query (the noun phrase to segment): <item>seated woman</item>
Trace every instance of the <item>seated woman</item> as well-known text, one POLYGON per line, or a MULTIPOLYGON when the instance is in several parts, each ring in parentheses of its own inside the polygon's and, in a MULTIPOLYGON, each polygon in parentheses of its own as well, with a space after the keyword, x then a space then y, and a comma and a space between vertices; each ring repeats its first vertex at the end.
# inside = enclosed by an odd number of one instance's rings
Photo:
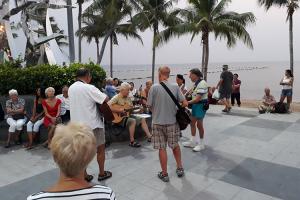
POLYGON ((32 149, 33 141, 39 131, 40 126, 43 124, 44 118, 44 112, 42 104, 42 102, 44 99, 44 95, 42 95, 41 90, 39 87, 36 91, 36 97, 34 101, 33 107, 32 116, 27 124, 28 143, 25 147, 27 150, 32 149))
POLYGON ((43 145, 44 147, 48 147, 48 146, 51 142, 55 129, 56 125, 60 123, 61 123, 60 113, 61 111, 61 100, 55 97, 55 89, 52 87, 48 87, 45 91, 46 99, 42 101, 43 109, 45 114, 44 121, 44 125, 47 129, 48 127, 48 139, 43 145))
POLYGON ((265 96, 264 94, 262 105, 261 105, 258 107, 260 115, 261 114, 267 112, 273 112, 274 110, 274 106, 275 108, 276 101, 273 95, 271 95, 270 90, 269 88, 265 88, 265 96))
POLYGON ((71 123, 66 126, 61 125, 57 127, 55 134, 50 145, 50 149, 54 159, 60 170, 60 176, 56 184, 44 191, 33 194, 28 197, 27 200, 32 200, 45 199, 58 200, 60 199, 65 200, 82 199, 80 200, 97 199, 115 200, 116 198, 114 193, 111 188, 99 185, 92 185, 85 180, 85 170, 96 154, 96 140, 92 130, 87 125, 71 123))
POLYGON ((129 116, 127 111, 133 108, 133 104, 131 100, 128 95, 129 95, 129 91, 131 87, 128 83, 125 82, 121 84, 120 89, 120 93, 113 97, 108 103, 110 106, 113 113, 117 113, 120 119, 120 121, 116 123, 122 126, 127 127, 128 127, 130 136, 130 142, 129 146, 134 147, 140 147, 141 145, 137 142, 136 142, 134 138, 136 126, 141 125, 148 138, 148 141, 151 142, 151 134, 148 128, 145 118, 144 118, 129 116))
POLYGON ((13 89, 9 91, 9 95, 10 99, 6 101, 7 122, 9 125, 9 130, 7 142, 5 146, 5 148, 9 148, 10 144, 11 136, 14 135, 14 140, 16 145, 20 145, 19 137, 20 133, 21 130, 22 132, 23 127, 26 122, 25 111, 25 100, 18 97, 18 91, 13 89))

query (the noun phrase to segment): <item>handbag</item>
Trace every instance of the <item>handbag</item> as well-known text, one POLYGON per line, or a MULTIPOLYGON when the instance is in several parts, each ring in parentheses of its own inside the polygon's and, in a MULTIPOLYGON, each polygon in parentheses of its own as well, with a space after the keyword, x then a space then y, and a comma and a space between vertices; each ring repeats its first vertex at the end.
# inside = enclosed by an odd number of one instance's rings
POLYGON ((218 100, 219 100, 220 96, 220 94, 218 90, 216 89, 212 95, 212 98, 218 100))
MULTIPOLYGON (((20 113, 16 114, 13 114, 12 117, 14 120, 18 120, 26 118, 25 117, 24 113, 20 113)), ((11 102, 11 107, 13 110, 12 104, 11 102)))
POLYGON ((101 115, 104 119, 107 122, 111 122, 115 119, 113 114, 108 104, 106 103, 108 102, 104 102, 101 104, 97 104, 98 108, 98 111, 99 109, 101 115))
POLYGON ((173 94, 166 85, 162 82, 160 83, 162 86, 164 88, 176 105, 178 109, 176 115, 176 120, 180 128, 180 130, 185 130, 187 127, 191 122, 190 116, 188 110, 180 105, 177 100, 173 94))

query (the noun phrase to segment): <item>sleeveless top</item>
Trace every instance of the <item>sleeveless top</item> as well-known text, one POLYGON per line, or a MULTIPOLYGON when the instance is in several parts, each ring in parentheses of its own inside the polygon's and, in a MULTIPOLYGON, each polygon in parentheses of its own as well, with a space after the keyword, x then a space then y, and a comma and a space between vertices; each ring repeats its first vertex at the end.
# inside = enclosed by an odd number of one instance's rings
MULTIPOLYGON (((288 78, 285 76, 284 77, 282 82, 285 83, 289 83, 292 79, 292 77, 288 78)), ((293 88, 292 85, 284 85, 283 84, 282 89, 292 89, 293 88)))

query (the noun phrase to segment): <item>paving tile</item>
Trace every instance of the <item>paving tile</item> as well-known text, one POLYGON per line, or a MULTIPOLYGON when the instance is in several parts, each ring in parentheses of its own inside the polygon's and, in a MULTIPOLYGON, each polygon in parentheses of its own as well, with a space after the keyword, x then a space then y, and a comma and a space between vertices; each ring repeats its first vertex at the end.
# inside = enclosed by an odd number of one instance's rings
POLYGON ((291 200, 298 200, 300 195, 299 187, 300 183, 300 169, 295 168, 268 162, 248 158, 233 170, 219 180, 241 187, 261 193, 278 198, 286 199, 291 200))
POLYGON ((263 194, 253 191, 245 189, 243 189, 231 200, 275 200, 275 199, 279 200, 279 199, 271 197, 271 196, 263 194))
POLYGON ((270 141, 281 133, 283 131, 272 129, 271 130, 266 128, 253 127, 245 125, 238 125, 223 131, 221 133, 227 136, 234 136, 243 137, 255 140, 266 141, 270 141))
POLYGON ((241 124, 242 125, 253 127, 264 128, 271 129, 275 130, 282 131, 286 129, 293 124, 290 122, 279 121, 273 120, 269 120, 257 118, 253 118, 241 124))
POLYGON ((215 182, 207 188, 204 191, 208 192, 212 194, 214 194, 224 200, 228 199, 228 200, 233 198, 241 189, 240 187, 233 185, 221 181, 217 181, 215 182))
POLYGON ((286 129, 286 131, 298 133, 300 136, 300 123, 295 123, 293 124, 289 127, 286 129))
POLYGON ((161 192, 157 190, 155 190, 149 187, 143 186, 145 185, 141 185, 126 193, 128 194, 124 195, 122 195, 128 197, 129 199, 136 200, 141 200, 139 199, 147 200, 151 200, 158 196, 161 192))

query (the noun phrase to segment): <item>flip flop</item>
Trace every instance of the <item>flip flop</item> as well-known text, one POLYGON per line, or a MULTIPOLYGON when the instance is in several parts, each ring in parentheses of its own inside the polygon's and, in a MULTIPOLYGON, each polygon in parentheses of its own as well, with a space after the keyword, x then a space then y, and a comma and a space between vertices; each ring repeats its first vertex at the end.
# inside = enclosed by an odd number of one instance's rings
POLYGON ((107 179, 111 177, 112 177, 112 173, 109 171, 104 171, 104 175, 103 176, 99 175, 98 177, 98 181, 102 181, 107 179))
POLYGON ((91 182, 93 180, 93 176, 91 175, 87 175, 86 174, 85 179, 87 182, 91 182))

